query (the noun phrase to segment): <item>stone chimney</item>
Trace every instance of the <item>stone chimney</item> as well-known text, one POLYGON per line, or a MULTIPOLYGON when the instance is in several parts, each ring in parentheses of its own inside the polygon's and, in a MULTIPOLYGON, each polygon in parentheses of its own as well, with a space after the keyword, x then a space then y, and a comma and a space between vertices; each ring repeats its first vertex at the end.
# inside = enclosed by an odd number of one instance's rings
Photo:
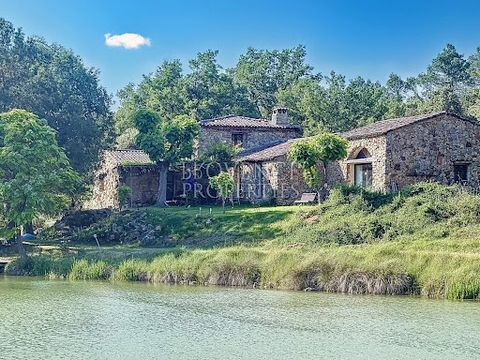
POLYGON ((288 116, 288 109, 285 107, 277 106, 273 108, 272 114, 272 118, 271 120, 272 124, 277 125, 289 125, 288 116))

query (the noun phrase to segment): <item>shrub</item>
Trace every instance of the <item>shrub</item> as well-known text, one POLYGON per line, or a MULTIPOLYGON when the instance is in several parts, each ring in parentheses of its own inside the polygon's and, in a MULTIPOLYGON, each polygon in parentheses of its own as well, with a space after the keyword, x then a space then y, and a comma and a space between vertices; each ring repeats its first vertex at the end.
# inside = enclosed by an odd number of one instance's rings
POLYGON ((127 207, 130 203, 131 195, 132 191, 130 187, 126 185, 120 185, 117 190, 118 200, 121 208, 123 208, 127 207))
POLYGON ((90 262, 84 259, 74 262, 71 271, 69 275, 69 279, 74 280, 105 280, 109 278, 113 269, 104 261, 94 261, 90 262))
POLYGON ((458 227, 476 223, 480 218, 480 197, 472 194, 457 186, 447 186, 434 183, 421 183, 404 188, 397 194, 383 194, 364 190, 357 187, 342 185, 333 189, 328 199, 318 207, 291 223, 285 242, 305 242, 321 244, 329 244, 350 245, 383 240, 395 240, 400 237, 429 231, 438 236, 447 236, 449 227, 458 227))

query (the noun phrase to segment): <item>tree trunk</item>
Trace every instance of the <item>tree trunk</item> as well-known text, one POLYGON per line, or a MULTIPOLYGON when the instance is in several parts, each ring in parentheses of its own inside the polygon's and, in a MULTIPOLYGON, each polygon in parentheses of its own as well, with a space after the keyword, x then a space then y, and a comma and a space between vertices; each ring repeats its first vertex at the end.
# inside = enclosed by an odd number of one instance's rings
POLYGON ((27 256, 25 248, 22 241, 22 235, 20 230, 18 229, 16 232, 15 238, 18 252, 19 254, 22 258, 26 258, 27 256))
POLYGON ((159 179, 158 194, 157 201, 157 205, 160 206, 165 206, 167 191, 167 176, 168 172, 169 164, 165 162, 158 163, 159 179))

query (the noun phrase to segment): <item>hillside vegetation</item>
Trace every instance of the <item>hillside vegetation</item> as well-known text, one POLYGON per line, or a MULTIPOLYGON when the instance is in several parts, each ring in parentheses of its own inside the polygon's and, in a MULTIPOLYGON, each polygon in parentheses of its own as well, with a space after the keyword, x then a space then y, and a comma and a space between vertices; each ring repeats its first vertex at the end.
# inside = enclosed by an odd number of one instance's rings
POLYGON ((455 186, 446 186, 430 183, 421 183, 407 188, 396 194, 387 195, 363 191, 357 188, 341 187, 334 189, 326 202, 319 206, 240 208, 230 209, 225 215, 218 209, 153 208, 133 210, 115 215, 79 232, 69 240, 68 246, 47 255, 35 256, 23 263, 19 261, 11 263, 7 270, 11 273, 24 273, 74 279, 112 279, 187 284, 205 284, 333 291, 352 293, 393 294, 421 294, 425 296, 458 299, 480 299, 480 197, 455 186), (157 243, 145 248, 130 240, 128 245, 121 245, 113 238, 111 246, 98 248, 88 245, 92 232, 101 233, 129 218, 142 218, 157 230, 155 237, 157 243))

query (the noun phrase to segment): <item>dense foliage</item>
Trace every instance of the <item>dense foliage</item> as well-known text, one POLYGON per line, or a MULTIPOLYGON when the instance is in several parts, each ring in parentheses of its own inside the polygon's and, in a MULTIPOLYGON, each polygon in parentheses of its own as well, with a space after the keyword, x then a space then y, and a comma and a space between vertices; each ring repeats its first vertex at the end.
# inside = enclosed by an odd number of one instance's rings
POLYGON ((231 167, 234 163, 234 159, 241 149, 239 146, 235 146, 225 142, 213 142, 206 147, 205 151, 202 152, 201 157, 202 161, 208 164, 212 164, 217 165, 221 168, 226 168, 231 167))
POLYGON ((92 68, 87 68, 79 56, 57 44, 50 44, 38 37, 26 37, 21 29, 17 29, 9 22, 0 18, 0 112, 8 111, 15 108, 21 108, 36 114, 47 121, 50 126, 57 131, 59 145, 64 148, 72 166, 77 170, 86 171, 95 162, 99 151, 109 145, 113 136, 113 117, 109 108, 111 100, 107 93, 99 84, 98 71, 92 68))
POLYGON ((435 183, 421 183, 402 189, 398 194, 384 194, 366 191, 360 188, 348 186, 340 186, 332 190, 328 199, 317 208, 305 214, 303 219, 293 226, 288 241, 312 242, 318 244, 330 244, 349 245, 382 241, 398 240, 405 236, 412 235, 419 237, 426 236, 432 239, 446 237, 452 232, 467 226, 477 224, 480 219, 480 197, 470 193, 458 186, 446 186, 435 183))
POLYGON ((385 84, 358 77, 349 80, 334 72, 324 75, 316 73, 306 60, 306 49, 302 46, 279 51, 259 50, 251 48, 241 55, 236 65, 230 69, 223 69, 217 62, 218 52, 209 50, 198 54, 196 58, 190 61, 190 72, 184 73, 180 61, 176 60, 164 62, 155 73, 145 76, 138 85, 130 84, 119 92, 120 106, 116 116, 117 142, 121 147, 132 146, 135 133, 129 120, 133 112, 145 106, 156 111, 167 120, 181 114, 186 114, 199 120, 230 114, 259 117, 268 117, 274 105, 283 105, 289 108, 292 123, 302 125, 307 136, 323 131, 339 132, 387 118, 444 110, 468 116, 478 117, 480 113, 480 49, 468 58, 458 53, 453 45, 448 44, 432 61, 424 73, 404 79, 395 74, 391 74, 385 84))
MULTIPOLYGON (((0 213, 0 217, 3 221, 3 230, 7 232, 6 236, 19 235, 20 227, 43 215, 56 215, 70 204, 79 187, 79 177, 72 169, 64 152, 57 144, 55 131, 35 115, 22 110, 14 110, 0 115, 0 202, 2 206, 0 213)), ((21 254, 25 255, 21 242, 17 241, 21 254)))
POLYGON ((290 148, 288 154, 288 158, 302 168, 304 172, 304 178, 308 185, 314 189, 318 189, 322 181, 325 181, 325 171, 328 164, 334 161, 342 159, 347 156, 347 148, 348 144, 346 140, 337 135, 329 133, 322 133, 308 139, 295 142, 290 148), (317 168, 320 161, 323 165, 323 173, 317 168))
POLYGON ((184 115, 179 115, 168 121, 163 120, 158 113, 152 110, 143 109, 135 112, 132 116, 131 121, 137 132, 135 139, 137 146, 148 154, 151 160, 157 164, 159 171, 159 179, 158 204, 162 206, 165 204, 167 188, 167 172, 170 165, 186 159, 192 156, 194 149, 194 143, 199 131, 199 125, 195 120, 184 115))

